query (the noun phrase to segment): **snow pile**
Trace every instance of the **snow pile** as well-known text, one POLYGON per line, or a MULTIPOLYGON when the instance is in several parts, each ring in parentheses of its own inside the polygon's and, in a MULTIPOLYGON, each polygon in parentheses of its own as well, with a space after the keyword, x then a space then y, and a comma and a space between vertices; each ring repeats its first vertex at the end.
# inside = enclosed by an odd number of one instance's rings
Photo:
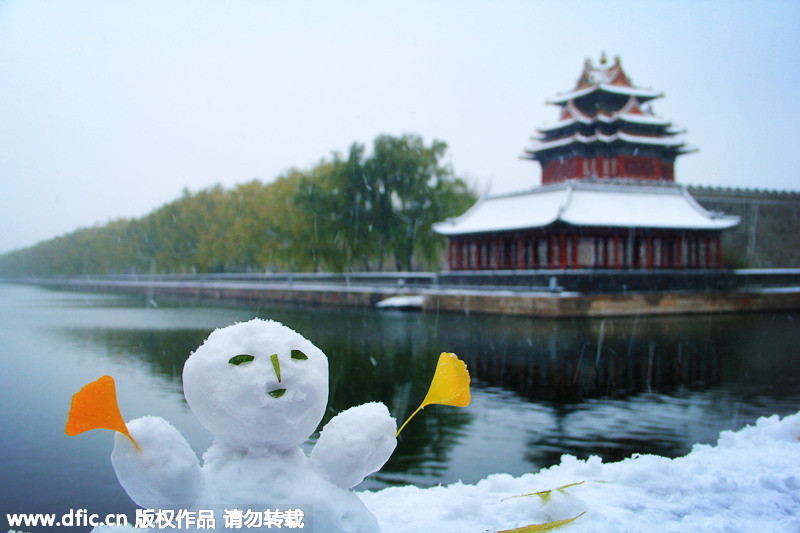
POLYGON ((389 488, 373 493, 364 492, 359 495, 377 517, 384 533, 498 531, 543 522, 567 519, 586 513, 560 530, 565 532, 650 531, 747 531, 800 532, 800 417, 799 413, 780 420, 777 416, 759 419, 756 424, 735 432, 723 431, 716 446, 696 445, 687 456, 671 460, 660 456, 641 455, 615 463, 604 464, 597 456, 582 461, 565 454, 560 464, 540 472, 515 478, 505 474, 492 475, 474 485, 456 484, 425 489, 410 487, 389 488), (548 489, 550 494, 530 495, 548 489), (579 484, 556 490, 573 482, 579 484))
POLYGON ((382 300, 376 303, 376 307, 381 308, 397 308, 401 309, 422 308, 424 304, 425 295, 397 295, 382 300))

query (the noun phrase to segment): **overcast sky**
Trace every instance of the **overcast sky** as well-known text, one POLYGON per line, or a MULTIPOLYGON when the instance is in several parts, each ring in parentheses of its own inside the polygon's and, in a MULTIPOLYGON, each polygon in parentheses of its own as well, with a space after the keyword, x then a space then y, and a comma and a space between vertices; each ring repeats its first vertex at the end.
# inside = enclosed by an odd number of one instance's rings
POLYGON ((218 183, 228 187, 257 178, 268 182, 292 167, 307 168, 356 141, 369 145, 378 134, 414 133, 448 142, 452 168, 485 193, 526 189, 540 184, 539 164, 519 159, 538 126, 556 121, 558 112, 544 100, 573 88, 585 59, 619 55, 633 84, 662 91, 665 97, 652 103, 655 113, 686 129, 685 141, 701 151, 677 159, 676 177, 683 184, 800 190, 796 159, 800 138, 800 2, 444 1, 363 2, 161 1, 0 1, 0 253, 116 218, 142 216, 179 196, 184 187, 194 192, 218 183))

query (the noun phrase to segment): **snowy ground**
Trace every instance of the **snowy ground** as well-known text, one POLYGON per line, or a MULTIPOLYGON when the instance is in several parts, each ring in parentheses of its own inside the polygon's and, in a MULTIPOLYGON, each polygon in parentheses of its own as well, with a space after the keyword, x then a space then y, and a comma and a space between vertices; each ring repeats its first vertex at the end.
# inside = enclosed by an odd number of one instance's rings
POLYGON ((715 446, 698 445, 686 456, 672 460, 658 456, 644 455, 605 465, 597 456, 584 461, 565 455, 560 464, 540 472, 515 478, 504 474, 492 475, 474 485, 457 484, 424 489, 407 486, 360 494, 362 499, 378 518, 384 533, 435 531, 439 533, 497 531, 550 521, 571 518, 585 512, 581 517, 558 530, 566 532, 745 531, 800 532, 800 413, 781 419, 776 416, 759 419, 756 424, 735 432, 723 432, 715 446), (583 483, 551 492, 545 497, 535 495, 516 497, 579 482, 583 483))

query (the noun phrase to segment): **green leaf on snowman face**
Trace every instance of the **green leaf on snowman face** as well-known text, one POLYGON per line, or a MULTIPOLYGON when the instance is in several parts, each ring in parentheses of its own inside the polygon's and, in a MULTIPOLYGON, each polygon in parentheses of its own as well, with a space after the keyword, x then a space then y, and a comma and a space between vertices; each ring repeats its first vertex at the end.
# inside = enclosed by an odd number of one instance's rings
POLYGON ((292 350, 291 351, 291 358, 297 360, 307 360, 308 356, 303 353, 303 352, 299 350, 294 349, 292 350))
POLYGON ((270 357, 275 372, 279 383, 281 382, 281 374, 280 367, 277 354, 272 354, 270 357))
POLYGON ((230 358, 228 362, 234 365, 239 365, 250 362, 254 360, 254 356, 246 354, 240 354, 230 358))
POLYGON ((285 387, 280 389, 276 389, 268 392, 268 394, 274 398, 279 398, 284 395, 286 391, 285 387))

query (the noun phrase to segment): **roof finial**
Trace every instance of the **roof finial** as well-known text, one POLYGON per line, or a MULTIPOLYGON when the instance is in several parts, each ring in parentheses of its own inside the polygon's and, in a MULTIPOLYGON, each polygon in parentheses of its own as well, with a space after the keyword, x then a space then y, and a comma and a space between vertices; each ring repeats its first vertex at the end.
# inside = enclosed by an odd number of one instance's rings
POLYGON ((600 63, 601 65, 605 65, 607 62, 607 58, 604 50, 601 53, 600 63))

